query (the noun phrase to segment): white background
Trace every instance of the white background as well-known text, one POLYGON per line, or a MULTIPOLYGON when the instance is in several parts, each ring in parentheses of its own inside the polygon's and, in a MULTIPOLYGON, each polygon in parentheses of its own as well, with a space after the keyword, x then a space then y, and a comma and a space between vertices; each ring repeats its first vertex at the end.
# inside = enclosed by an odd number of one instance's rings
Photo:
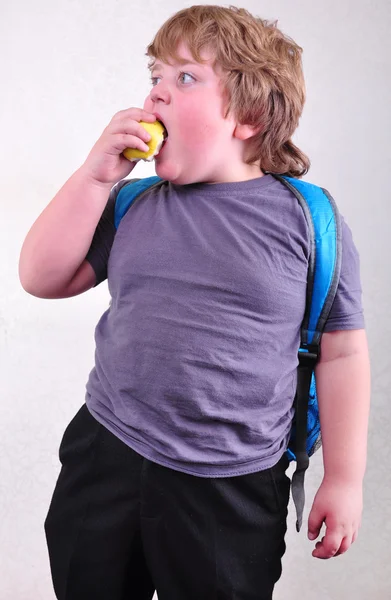
MULTIPOLYGON (((73 171, 78 168, 116 111, 141 104, 149 88, 145 48, 165 19, 190 3, 117 0, 20 0, 13 3, 0 0, 0 74, 1 188, 0 251, 1 261, 0 324, 0 600, 53 600, 43 523, 59 469, 58 446, 65 427, 84 400, 85 382, 93 365, 94 327, 109 301, 106 283, 78 298, 54 301, 40 300, 25 294, 18 281, 17 266, 20 249, 29 227, 73 171)), ((260 17, 278 19, 280 27, 303 47, 308 100, 295 140, 313 161, 307 180, 325 187, 333 194, 353 233, 360 255, 367 329, 371 349, 373 390, 363 522, 358 540, 345 555, 328 561, 313 560, 305 531, 298 535, 294 528, 294 513, 291 506, 282 580, 276 586, 275 600, 386 600, 391 598, 391 572, 389 567, 391 536, 390 414, 391 273, 389 263, 391 244, 389 235, 391 99, 391 1, 345 0, 268 0, 258 2, 248 0, 239 4, 260 17)), ((322 475, 321 452, 314 458, 307 479, 307 515, 322 475)), ((139 177, 154 174, 153 165, 142 164, 132 174, 139 177)))

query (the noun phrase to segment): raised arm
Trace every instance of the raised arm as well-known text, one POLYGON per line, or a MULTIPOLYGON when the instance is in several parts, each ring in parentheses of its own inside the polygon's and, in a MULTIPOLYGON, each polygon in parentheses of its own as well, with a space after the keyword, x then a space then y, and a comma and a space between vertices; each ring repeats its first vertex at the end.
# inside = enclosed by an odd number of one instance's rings
POLYGON ((95 230, 107 202, 112 186, 131 172, 136 163, 128 161, 122 154, 125 148, 137 148, 143 151, 149 150, 146 143, 151 137, 139 123, 140 120, 152 122, 156 120, 155 116, 138 108, 131 108, 116 114, 90 152, 85 162, 67 181, 33 224, 24 241, 20 255, 19 268, 19 275, 22 286, 29 293, 40 298, 62 298, 76 295, 85 291, 94 285, 95 277, 92 267, 85 261, 95 230))

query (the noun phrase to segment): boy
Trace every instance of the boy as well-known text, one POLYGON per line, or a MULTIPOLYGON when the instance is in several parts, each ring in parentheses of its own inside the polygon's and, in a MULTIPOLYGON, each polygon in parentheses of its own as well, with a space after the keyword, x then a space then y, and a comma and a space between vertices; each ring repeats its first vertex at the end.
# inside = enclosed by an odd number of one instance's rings
MULTIPOLYGON (((20 275, 24 289, 41 298, 63 298, 82 293, 107 278, 112 301, 96 327, 96 359, 87 384, 86 402, 67 428, 59 449, 62 468, 45 525, 55 590, 58 599, 84 600, 151 599, 156 588, 160 600, 270 600, 281 571, 290 483, 285 473, 288 463, 285 452, 291 430, 300 330, 305 304, 309 247, 307 223, 298 201, 271 173, 301 177, 310 168, 308 158, 290 141, 302 111, 305 97, 300 48, 271 24, 234 7, 197 6, 178 12, 162 26, 148 50, 153 87, 142 109, 132 108, 116 114, 78 171, 64 185, 30 230, 21 252, 20 275), (114 202, 134 166, 121 155, 126 147, 146 150, 149 136, 138 122, 162 121, 169 137, 155 161, 157 175, 166 181, 140 196, 115 229, 114 202)), ((369 366, 362 311, 358 258, 348 227, 343 223, 343 256, 340 283, 322 340, 317 380, 322 429, 325 475, 309 516, 309 539, 318 538, 323 521, 327 532, 316 545, 313 556, 324 559, 344 553, 357 536, 361 516, 369 399, 369 366)))

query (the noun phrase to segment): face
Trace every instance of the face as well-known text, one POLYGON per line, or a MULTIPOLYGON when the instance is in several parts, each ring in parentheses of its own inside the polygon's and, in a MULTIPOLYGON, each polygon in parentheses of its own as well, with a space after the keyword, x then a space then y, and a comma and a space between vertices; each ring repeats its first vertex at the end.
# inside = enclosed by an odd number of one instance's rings
POLYGON ((159 177, 181 185, 198 182, 212 183, 230 180, 237 161, 242 164, 242 142, 235 137, 236 123, 232 117, 224 118, 225 104, 221 79, 212 67, 212 58, 210 54, 205 53, 201 56, 209 61, 205 64, 196 63, 185 43, 177 47, 184 64, 168 64, 157 60, 151 72, 152 88, 144 104, 144 109, 154 114, 166 127, 168 134, 167 140, 155 161, 156 172, 159 177))

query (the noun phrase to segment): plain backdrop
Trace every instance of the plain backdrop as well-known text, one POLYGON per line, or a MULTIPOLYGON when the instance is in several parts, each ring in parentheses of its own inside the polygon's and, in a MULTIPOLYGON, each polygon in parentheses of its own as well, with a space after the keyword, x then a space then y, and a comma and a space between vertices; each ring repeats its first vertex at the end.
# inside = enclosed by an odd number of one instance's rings
MULTIPOLYGON (((114 114, 121 109, 141 105, 149 89, 145 48, 161 24, 176 11, 192 4, 178 1, 127 0, 22 0, 12 3, 0 0, 0 75, 1 187, 0 396, 0 600, 53 600, 43 523, 59 470, 58 447, 65 427, 83 401, 87 376, 93 365, 94 329, 109 300, 106 283, 75 299, 49 301, 30 297, 20 286, 17 270, 20 249, 29 227, 66 180, 80 165, 114 114)), ((266 0, 262 2, 247 0, 239 4, 260 17, 277 20, 280 27, 303 47, 308 99, 295 141, 312 159, 312 167, 306 179, 329 189, 351 228, 360 253, 365 312, 372 364, 372 401, 363 521, 358 540, 345 555, 323 562, 311 557, 314 544, 307 540, 305 527, 300 535, 294 531, 294 512, 291 505, 282 580, 276 586, 275 600, 386 600, 391 598, 390 546, 391 542, 390 411, 391 272, 389 266, 391 247, 389 230, 391 101, 391 4, 389 0, 266 0)), ((308 473, 306 516, 322 477, 321 451, 313 459, 308 473)), ((153 164, 138 165, 132 176, 154 175, 153 164)))

